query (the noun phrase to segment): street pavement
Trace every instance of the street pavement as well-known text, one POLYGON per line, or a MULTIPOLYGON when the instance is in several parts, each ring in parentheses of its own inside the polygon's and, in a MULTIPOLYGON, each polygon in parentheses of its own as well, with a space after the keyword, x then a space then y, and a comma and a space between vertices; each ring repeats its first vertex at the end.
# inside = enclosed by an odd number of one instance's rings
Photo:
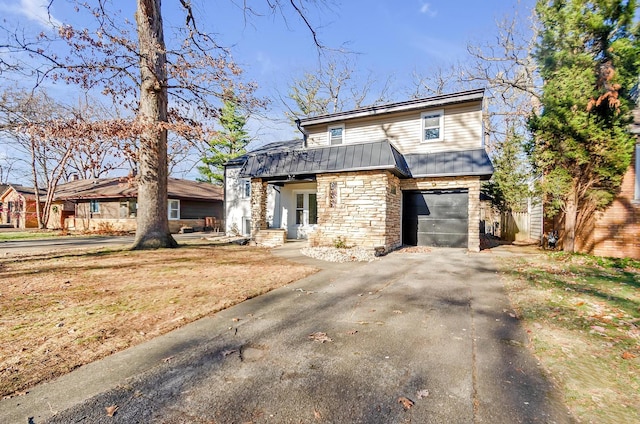
POLYGON ((526 348, 527 339, 509 305, 490 253, 470 253, 459 249, 434 249, 428 253, 395 252, 371 263, 329 264, 299 256, 299 245, 291 243, 273 252, 289 259, 324 267, 321 272, 191 324, 166 335, 81 368, 54 381, 36 386, 26 395, 0 401, 0 423, 433 423, 573 423, 558 395, 526 348), (107 416, 107 407, 118 408, 112 416, 107 416))

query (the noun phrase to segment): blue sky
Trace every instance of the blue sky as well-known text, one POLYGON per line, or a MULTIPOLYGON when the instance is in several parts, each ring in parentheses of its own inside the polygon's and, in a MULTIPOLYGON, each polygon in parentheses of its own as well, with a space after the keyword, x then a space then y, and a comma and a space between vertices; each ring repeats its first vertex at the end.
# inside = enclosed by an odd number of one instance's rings
MULTIPOLYGON (((392 77, 395 100, 404 100, 408 95, 412 72, 426 74, 433 68, 465 60, 467 42, 479 43, 495 39, 497 21, 517 11, 521 16, 528 16, 536 0, 357 0, 327 0, 319 5, 313 2, 308 6, 307 15, 323 44, 330 48, 344 48, 354 53, 358 75, 371 75, 380 82, 392 77)), ((264 142, 298 136, 294 129, 283 123, 283 109, 276 97, 286 95, 291 80, 317 68, 319 56, 308 30, 290 7, 285 9, 284 14, 269 12, 266 0, 254 0, 246 3, 255 4, 257 15, 246 17, 242 9, 243 0, 191 0, 201 27, 210 33, 215 33, 220 44, 231 48, 234 59, 244 68, 247 79, 256 81, 260 88, 258 94, 274 99, 267 113, 269 119, 251 122, 251 129, 264 142)), ((16 24, 36 33, 47 29, 46 0, 0 0, 0 15, 12 24, 16 24)), ((54 0, 51 19, 56 23, 68 22, 80 27, 82 22, 66 0, 54 0)), ((177 0, 162 0, 165 28, 185 22, 177 0)), ((112 1, 120 7, 129 7, 121 12, 133 20, 134 2, 112 1)), ((165 30, 165 38, 170 35, 170 30, 165 30)), ((289 1, 283 0, 285 7, 289 1)))

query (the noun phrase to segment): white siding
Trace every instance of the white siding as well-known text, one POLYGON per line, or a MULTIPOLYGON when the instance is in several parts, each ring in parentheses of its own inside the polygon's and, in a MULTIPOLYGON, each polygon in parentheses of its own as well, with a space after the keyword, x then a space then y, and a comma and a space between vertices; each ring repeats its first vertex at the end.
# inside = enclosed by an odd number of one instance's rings
POLYGON ((244 196, 244 179, 237 177, 242 167, 227 167, 225 173, 225 230, 227 234, 231 234, 237 232, 243 233, 243 218, 250 218, 251 213, 250 200, 244 196))
MULTIPOLYGON (((420 115, 430 109, 424 109, 411 112, 405 112, 345 121, 345 143, 357 143, 378 141, 387 139, 391 142, 403 153, 422 153, 474 149, 482 147, 482 118, 481 101, 468 104, 445 107, 444 124, 444 141, 438 142, 421 142, 422 130, 420 115)), ((316 125, 305 129, 309 132, 308 147, 328 146, 327 137, 328 125, 316 125)))
MULTIPOLYGON (((237 231, 242 234, 245 229, 244 221, 251 218, 251 202, 249 197, 245 197, 244 188, 244 182, 249 179, 237 177, 242 167, 227 167, 225 177, 225 209, 226 213, 225 222, 225 233, 231 234, 237 231)), ((270 228, 279 228, 281 219, 280 212, 280 200, 278 191, 270 184, 267 189, 267 220, 270 228)))

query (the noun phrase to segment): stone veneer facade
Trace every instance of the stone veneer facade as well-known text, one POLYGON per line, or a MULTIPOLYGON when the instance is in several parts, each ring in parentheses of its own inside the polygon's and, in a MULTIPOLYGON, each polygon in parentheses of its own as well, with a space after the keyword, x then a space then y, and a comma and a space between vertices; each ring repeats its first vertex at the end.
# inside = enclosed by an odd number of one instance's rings
POLYGON ((389 171, 368 171, 321 174, 317 175, 318 229, 312 234, 310 241, 312 245, 323 246, 333 246, 340 236, 348 245, 355 245, 367 248, 383 247, 386 252, 401 245, 401 195, 399 179, 389 171))
POLYGON ((251 180, 251 235, 254 240, 259 230, 265 230, 268 228, 267 221, 267 189, 268 183, 259 178, 251 180))
MULTIPOLYGON (((383 170, 317 174, 317 196, 318 228, 309 237, 311 246, 334 246, 340 237, 348 245, 354 245, 367 248, 382 248, 387 252, 400 246, 402 242, 402 190, 417 190, 468 189, 469 204, 468 209, 468 249, 476 252, 480 250, 480 179, 475 177, 429 178, 405 179, 401 180, 389 171, 383 170)), ((261 238, 260 233, 267 229, 266 211, 267 183, 259 179, 251 180, 252 236, 257 243, 261 238)))

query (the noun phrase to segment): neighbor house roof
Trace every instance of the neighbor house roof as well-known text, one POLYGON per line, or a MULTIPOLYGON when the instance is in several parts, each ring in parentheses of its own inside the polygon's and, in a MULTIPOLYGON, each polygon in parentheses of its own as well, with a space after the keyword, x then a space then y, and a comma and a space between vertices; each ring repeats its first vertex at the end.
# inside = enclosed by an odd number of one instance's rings
MULTIPOLYGON (((0 197, 4 198, 12 189, 27 199, 35 199, 35 189, 32 187, 28 187, 20 185, 14 184, 7 184, 4 190, 0 191, 0 197)), ((46 196, 47 191, 43 189, 39 189, 38 192, 40 196, 46 196)))
MULTIPOLYGON (((105 178, 103 179, 96 179, 78 180, 59 185, 56 189, 55 196, 55 200, 70 200, 93 199, 120 198, 137 198, 137 187, 135 182, 130 182, 125 178, 105 178)), ((213 184, 180 179, 168 178, 168 197, 174 199, 213 200, 223 200, 223 192, 222 187, 213 184)))
POLYGON ((319 124, 324 124, 351 119, 368 117, 397 112, 403 112, 421 109, 437 107, 472 101, 482 101, 484 94, 484 89, 472 90, 449 94, 435 96, 427 98, 416 99, 407 101, 366 107, 353 110, 299 119, 301 127, 319 124))
POLYGON ((322 173, 387 169, 400 176, 409 177, 409 170, 402 156, 388 140, 369 143, 336 145, 316 148, 309 148, 264 150, 260 153, 248 155, 246 162, 240 173, 240 177, 264 178, 287 177, 322 173))

